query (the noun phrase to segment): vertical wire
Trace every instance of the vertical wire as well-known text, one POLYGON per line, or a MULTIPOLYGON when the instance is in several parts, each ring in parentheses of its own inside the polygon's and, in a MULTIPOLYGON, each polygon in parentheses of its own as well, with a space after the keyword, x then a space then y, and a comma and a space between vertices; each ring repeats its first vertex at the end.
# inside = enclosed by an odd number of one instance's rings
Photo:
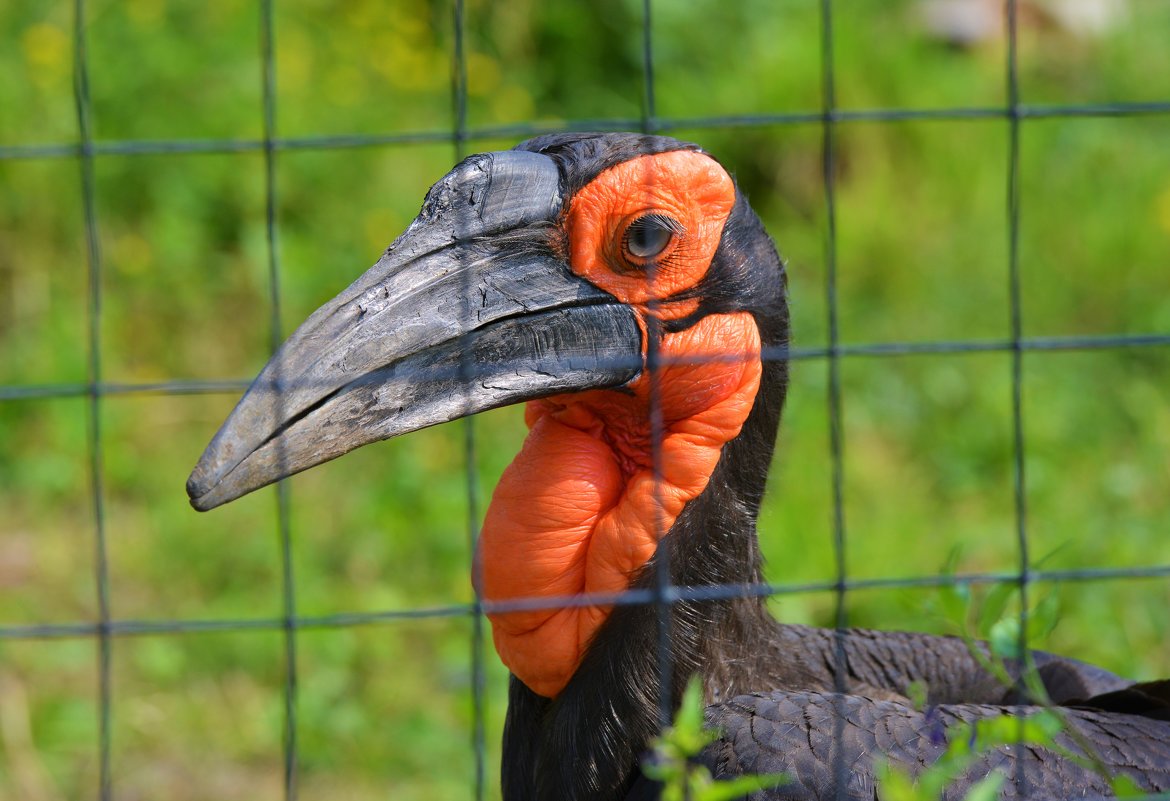
MULTIPOLYGON (((659 668, 659 726, 664 729, 671 724, 673 713, 672 603, 675 599, 670 573, 672 544, 665 535, 667 527, 662 517, 662 445, 665 431, 661 403, 661 370, 659 349, 661 328, 657 315, 657 302, 652 296, 648 303, 646 361, 650 426, 652 483, 655 511, 654 528, 658 545, 655 556, 654 593, 657 627, 657 661, 659 668)), ((641 129, 646 136, 654 133, 656 122, 652 41, 652 17, 651 0, 642 0, 643 103, 641 129)), ((657 278, 652 265, 648 278, 652 287, 657 278)))
POLYGON ((835 566, 835 614, 833 663, 834 671, 834 756, 833 763, 835 798, 845 798, 848 773, 841 744, 844 736, 845 711, 842 698, 846 691, 847 659, 845 649, 845 628, 847 624, 846 595, 847 588, 846 529, 843 494, 843 439, 837 280, 837 237, 835 192, 836 108, 832 0, 821 0, 822 166, 826 213, 825 280, 828 348, 828 385, 826 398, 829 428, 832 494, 832 538, 835 566))
MULTIPOLYGON (((270 343, 274 354, 282 342, 279 246, 277 224, 276 139, 276 82, 274 56, 274 27, 273 0, 261 0, 261 48, 263 92, 263 133, 265 176, 266 214, 265 226, 267 251, 270 305, 270 343)), ((276 486, 277 522, 281 560, 285 677, 283 695, 285 724, 283 738, 283 784, 286 801, 292 801, 297 798, 298 734, 297 703, 298 687, 295 582, 291 544, 290 505, 288 482, 282 479, 276 486)), ((283 383, 278 366, 275 376, 275 403, 283 406, 283 383)))
POLYGON ((74 0, 74 100, 80 145, 79 162, 86 244, 88 291, 88 405, 87 414, 89 470, 95 527, 94 564, 99 620, 97 628, 98 643, 99 797, 102 801, 112 798, 111 765, 111 722, 112 714, 111 665, 112 645, 108 557, 105 530, 103 460, 101 420, 101 396, 102 364, 101 360, 102 262, 97 221, 94 170, 94 151, 90 116, 91 108, 86 41, 86 0, 74 0))
MULTIPOLYGON (((826 208, 826 272, 825 283, 828 336, 827 358, 828 380, 827 400, 829 423, 833 512, 833 541, 836 577, 836 620, 838 631, 846 625, 845 599, 847 571, 845 553, 845 521, 843 495, 843 446, 837 278, 837 236, 835 190, 835 88, 832 45, 832 0, 822 0, 822 114, 822 169, 826 208)), ((844 691, 843 678, 838 676, 838 691, 844 691)))
MULTIPOLYGON (((652 482, 655 512, 653 524, 658 545, 655 554, 654 601, 657 623, 657 660, 659 667, 659 726, 664 729, 671 724, 673 716, 673 670, 672 643, 673 633, 672 606, 676 599, 670 572, 673 542, 666 536, 667 526, 662 514, 662 484, 663 480, 662 447, 665 430, 661 401, 661 362, 659 348, 662 327, 657 315, 658 302, 652 297, 648 300, 646 363, 649 383, 648 394, 650 425, 652 482)), ((650 285, 654 284, 656 271, 652 265, 649 274, 650 285)))
MULTIPOLYGON (((1008 36, 1006 60, 1006 84, 1008 108, 1009 151, 1007 185, 1009 305, 1011 348, 1011 388, 1013 455, 1013 486, 1019 568, 1017 581, 1020 597, 1018 647, 1022 665, 1026 669, 1028 606, 1029 584, 1031 580, 1027 520, 1025 445, 1026 437, 1023 415, 1023 375, 1022 318, 1019 253, 1020 209, 1020 138, 1021 116, 1018 68, 1017 0, 1005 0, 1005 10, 1008 36)), ((1028 795, 1027 779, 1023 757, 1024 718, 1020 715, 1017 741, 1014 747, 1016 752, 1015 789, 1022 798, 1028 795)), ((1023 683, 1023 674, 1018 682, 1023 683)))
POLYGON ((642 121, 641 127, 644 134, 653 133, 657 126, 655 90, 652 49, 651 0, 643 0, 642 8, 643 12, 643 39, 642 43, 643 65, 643 98, 642 121))
MULTIPOLYGON (((482 602, 479 577, 474 575, 479 560, 475 558, 479 536, 480 489, 476 469, 478 462, 474 416, 467 416, 462 422, 468 515, 467 526, 473 590, 473 602, 471 610, 471 638, 472 744, 474 755, 474 798, 479 801, 485 797, 486 787, 485 689, 486 685, 484 652, 485 642, 482 602)), ((454 0, 453 9, 454 43, 452 79, 453 125, 452 138, 457 162, 466 156, 467 127, 467 71, 464 40, 465 28, 464 0, 454 0)), ((471 348, 464 348, 460 355, 460 377, 463 387, 471 387, 475 369, 471 348)), ((471 275, 465 270, 463 298, 471 298, 473 294, 470 289, 471 275)), ((470 305, 465 305, 465 312, 470 316, 470 305)))
POLYGON ((454 0, 453 11, 454 37, 453 69, 452 74, 453 128, 453 140, 457 158, 462 159, 465 153, 468 134, 467 121, 467 72, 464 40, 465 30, 465 13, 463 0, 454 0))

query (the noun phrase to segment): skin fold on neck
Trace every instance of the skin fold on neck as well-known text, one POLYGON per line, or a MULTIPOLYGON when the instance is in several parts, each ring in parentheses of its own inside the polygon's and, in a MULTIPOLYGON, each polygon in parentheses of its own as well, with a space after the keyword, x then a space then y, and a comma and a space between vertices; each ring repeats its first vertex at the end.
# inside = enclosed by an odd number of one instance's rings
MULTIPOLYGON (((752 316, 746 313, 710 315, 684 331, 662 337, 662 360, 655 391, 662 412, 661 477, 655 482, 650 430, 650 380, 646 372, 626 389, 593 391, 530 402, 525 413, 530 432, 520 453, 503 474, 487 512, 478 554, 482 597, 489 601, 577 596, 583 593, 619 593, 654 553, 660 536, 669 530, 684 506, 703 492, 726 443, 738 435, 754 403, 761 377, 760 336, 752 316)), ((536 694, 554 698, 574 674, 591 640, 611 610, 605 605, 490 613, 496 650, 508 668, 536 694)))

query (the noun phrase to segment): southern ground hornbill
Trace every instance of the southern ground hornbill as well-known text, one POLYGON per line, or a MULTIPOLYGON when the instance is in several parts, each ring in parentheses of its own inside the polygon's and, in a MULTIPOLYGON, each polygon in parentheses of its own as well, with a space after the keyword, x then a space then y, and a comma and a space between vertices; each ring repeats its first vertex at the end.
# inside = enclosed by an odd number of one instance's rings
MULTIPOLYGON (((479 589, 489 604, 536 598, 490 614, 497 651, 512 673, 502 771, 506 799, 616 799, 655 795, 637 766, 659 724, 658 608, 652 604, 560 606, 540 600, 652 587, 661 568, 675 586, 698 587, 763 581, 755 526, 786 390, 787 363, 763 356, 787 345, 789 332, 784 268, 762 225, 724 168, 697 147, 668 138, 627 134, 569 134, 538 137, 510 151, 470 156, 431 189, 417 218, 368 272, 303 323, 268 364, 212 441, 187 482, 192 504, 202 511, 371 442, 507 404, 527 401, 528 439, 494 491, 477 556, 479 589)), ((879 754, 914 770, 940 755, 948 727, 958 721, 1029 712, 1024 700, 992 678, 957 638, 855 630, 844 633, 775 623, 758 596, 679 601, 670 605, 670 669, 676 704, 687 676, 701 675, 711 721, 724 733, 703 755, 716 774, 787 771, 792 780, 767 798, 875 798, 872 760, 879 754), (916 680, 928 687, 927 710, 917 711, 906 696, 916 680)), ((1059 741, 1073 753, 1091 744, 1106 767, 1153 791, 1170 790, 1170 693, 1165 682, 1132 687, 1104 670, 1037 652, 1040 675, 1074 731, 1059 741)), ((1038 747, 990 752, 965 781, 1000 766, 1011 776, 1001 794, 1058 797, 1109 793, 1109 784, 1081 762, 1038 747)))

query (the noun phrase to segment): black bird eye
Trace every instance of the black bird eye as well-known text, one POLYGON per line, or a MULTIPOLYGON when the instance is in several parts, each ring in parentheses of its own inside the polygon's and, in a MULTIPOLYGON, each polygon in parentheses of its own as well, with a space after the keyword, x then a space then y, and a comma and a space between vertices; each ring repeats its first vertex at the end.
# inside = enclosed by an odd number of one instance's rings
POLYGON ((665 216, 652 214, 641 217, 630 223, 625 232, 625 246, 628 253, 636 259, 645 260, 652 259, 663 252, 677 233, 681 233, 681 227, 677 221, 665 216))

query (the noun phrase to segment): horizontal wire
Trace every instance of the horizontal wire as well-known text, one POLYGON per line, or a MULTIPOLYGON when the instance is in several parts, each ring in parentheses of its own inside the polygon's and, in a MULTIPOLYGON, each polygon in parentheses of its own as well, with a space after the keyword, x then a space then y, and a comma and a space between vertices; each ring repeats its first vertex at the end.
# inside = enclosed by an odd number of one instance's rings
POLYGON ((163 382, 121 383, 102 382, 95 385, 87 383, 63 383, 57 384, 0 386, 0 401, 51 398, 67 398, 85 396, 92 394, 104 396, 153 394, 176 395, 217 394, 241 392, 253 383, 244 379, 177 379, 163 382))
MULTIPOLYGON (((884 108, 712 116, 707 117, 654 119, 656 127, 664 132, 691 129, 731 128, 823 123, 930 121, 957 121, 977 119, 1005 119, 1015 114, 1024 119, 1048 119, 1098 117, 1105 118, 1170 115, 1170 101, 1157 102, 1021 105, 1015 111, 1005 107, 905 108, 884 108)), ((90 150, 94 155, 113 156, 172 154, 225 154, 264 151, 266 144, 263 138, 219 138, 215 139, 129 140, 94 141, 90 150)), ((275 138, 272 143, 276 150, 328 150, 418 144, 450 144, 458 135, 449 129, 374 134, 318 135, 275 138)), ((565 132, 638 130, 642 120, 621 118, 596 118, 538 123, 520 123, 472 128, 459 135, 465 141, 528 137, 565 132)), ((60 158, 81 155, 81 143, 43 143, 37 144, 0 146, 0 160, 60 158)))
MULTIPOLYGON (((716 601, 737 598, 754 598, 837 592, 843 588, 848 591, 918 589, 1018 582, 1018 571, 880 578, 832 580, 797 583, 726 584, 683 587, 671 585, 662 589, 643 588, 611 593, 586 593, 570 596, 530 597, 497 602, 482 601, 482 611, 492 614, 600 606, 654 605, 664 598, 667 603, 716 601)), ((298 615, 288 619, 279 616, 254 618, 218 619, 111 620, 107 623, 16 624, 0 626, 0 639, 53 639, 97 636, 104 631, 111 636, 127 636, 283 629, 287 624, 299 629, 326 629, 406 621, 466 616, 474 609, 472 603, 410 609, 336 613, 323 615, 298 615)), ((1084 582, 1147 579, 1170 579, 1170 564, 1149 566, 1038 570, 1030 572, 1029 583, 1084 582)))
MULTIPOLYGON (((188 395, 237 393, 259 384, 247 379, 176 379, 156 382, 102 382, 95 385, 86 382, 18 385, 0 385, 0 401, 19 401, 32 399, 84 397, 93 394, 104 396, 131 395, 188 395)), ((1016 343, 1006 340, 993 340, 900 342, 845 344, 834 347, 769 347, 761 349, 760 356, 765 361, 795 361, 842 357, 884 357, 953 354, 978 354, 1016 351, 1016 343)), ((1089 351, 1170 346, 1170 334, 1119 334, 1058 337, 1039 337, 1022 339, 1018 344, 1020 350, 1040 352, 1089 351)), ((698 356, 661 356, 661 367, 742 361, 744 354, 705 354, 698 356)), ((613 368, 641 366, 640 357, 613 357, 599 360, 599 366, 613 368)), ((429 379, 457 378, 460 374, 453 368, 448 374, 441 369, 427 374, 429 379)), ((305 381, 281 381, 279 389, 284 390, 306 386, 305 381)), ((322 382, 322 386, 336 390, 336 383, 322 382)))

